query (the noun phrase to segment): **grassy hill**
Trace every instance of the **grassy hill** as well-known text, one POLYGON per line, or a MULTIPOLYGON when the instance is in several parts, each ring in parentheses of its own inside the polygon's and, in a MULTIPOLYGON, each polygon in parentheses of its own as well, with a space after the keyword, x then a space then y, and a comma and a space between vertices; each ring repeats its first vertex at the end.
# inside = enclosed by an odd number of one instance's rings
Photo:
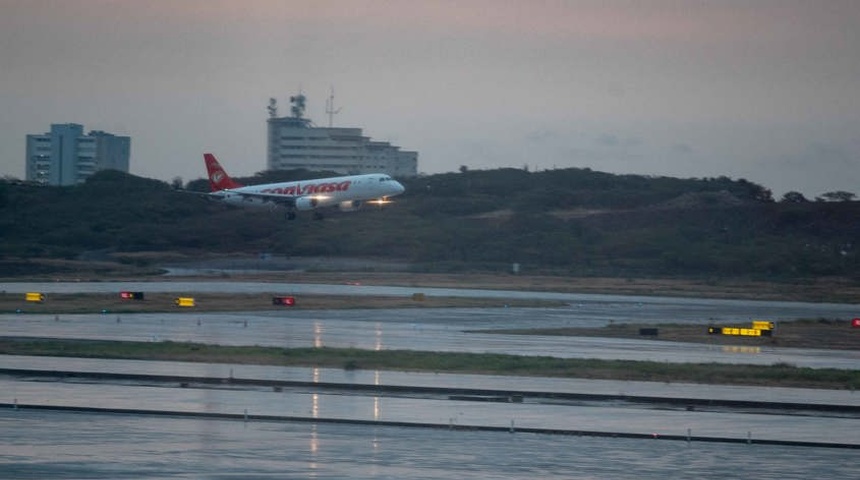
MULTIPOLYGON (((282 211, 245 210, 224 206, 188 192, 176 191, 166 183, 111 171, 100 172, 84 184, 72 187, 43 187, 0 182, 0 265, 7 274, 29 271, 29 258, 76 258, 90 252, 269 253, 296 256, 336 256, 393 258, 411 262, 420 271, 506 271, 515 262, 532 272, 582 276, 724 276, 772 279, 837 276, 858 278, 857 242, 860 237, 860 202, 774 201, 766 188, 747 181, 726 178, 688 179, 611 174, 584 169, 568 169, 534 172, 509 169, 440 174, 403 181, 408 191, 385 209, 371 207, 355 213, 332 212, 321 222, 306 214, 287 222, 282 211)), ((239 181, 249 184, 324 175, 305 172, 266 172, 239 181)), ((200 180, 188 184, 190 190, 206 190, 206 181, 200 180)))

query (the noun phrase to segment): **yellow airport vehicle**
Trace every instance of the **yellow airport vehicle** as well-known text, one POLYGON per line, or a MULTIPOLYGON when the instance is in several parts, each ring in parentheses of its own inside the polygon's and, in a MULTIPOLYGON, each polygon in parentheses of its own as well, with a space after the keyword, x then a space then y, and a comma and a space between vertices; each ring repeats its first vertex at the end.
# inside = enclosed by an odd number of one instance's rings
POLYGON ((173 301, 177 307, 195 307, 195 299, 192 297, 178 297, 173 301))
POLYGON ((763 322, 756 326, 757 322, 753 322, 753 328, 737 327, 732 326, 728 327, 708 326, 708 334, 718 334, 732 336, 757 337, 765 336, 769 337, 773 335, 772 324, 771 322, 763 322), (766 328, 758 328, 760 327, 768 327, 766 328))
POLYGON ((46 297, 43 293, 35 292, 27 292, 24 299, 28 302, 39 303, 43 303, 46 297))
POLYGON ((761 320, 754 320, 752 323, 752 328, 762 330, 773 330, 775 327, 774 322, 761 320))

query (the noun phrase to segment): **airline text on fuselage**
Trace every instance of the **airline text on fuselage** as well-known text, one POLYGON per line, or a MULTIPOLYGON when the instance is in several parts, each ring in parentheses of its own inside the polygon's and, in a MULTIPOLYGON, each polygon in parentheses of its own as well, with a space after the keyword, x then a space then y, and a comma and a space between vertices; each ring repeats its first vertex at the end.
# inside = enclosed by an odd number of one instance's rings
POLYGON ((284 187, 263 189, 261 193, 271 193, 275 194, 295 196, 322 193, 327 193, 347 191, 351 185, 351 181, 344 181, 342 182, 330 182, 315 184, 307 184, 303 185, 299 184, 284 187))

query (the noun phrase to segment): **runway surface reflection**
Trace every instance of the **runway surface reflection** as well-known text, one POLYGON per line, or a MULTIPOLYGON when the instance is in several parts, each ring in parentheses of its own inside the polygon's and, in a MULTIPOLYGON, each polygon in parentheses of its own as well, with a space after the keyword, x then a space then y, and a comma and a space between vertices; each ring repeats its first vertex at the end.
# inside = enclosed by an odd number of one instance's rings
POLYGON ((669 478, 721 479, 742 477, 762 479, 854 478, 857 472, 854 452, 849 450, 734 444, 707 444, 491 432, 320 424, 251 422, 34 411, 0 410, 0 474, 6 479, 106 479, 351 478, 410 479, 445 478, 478 479, 499 478, 599 478, 653 480, 669 478))
MULTIPOLYGON (((320 311, 282 311, 232 313, 101 314, 59 315, 17 314, 0 315, 6 336, 69 338, 140 341, 183 341, 227 345, 255 345, 291 348, 302 347, 347 347, 378 350, 393 349, 450 352, 496 353, 578 358, 645 360, 685 363, 709 362, 766 365, 785 363, 801 367, 854 369, 860 362, 860 351, 775 348, 766 346, 748 347, 624 339, 497 334, 480 331, 508 328, 552 328, 562 326, 602 326, 610 319, 594 321, 591 314, 582 315, 577 307, 564 308, 430 309, 387 309, 320 311)), ((705 341, 707 321, 702 319, 673 318, 668 320, 677 323, 701 323, 705 341)), ((619 309, 619 315, 631 315, 619 309)))
MULTIPOLYGON (((858 418, 811 414, 673 409, 551 402, 497 403, 457 399, 292 389, 147 385, 7 376, 0 378, 0 433, 0 477, 7 478, 528 478, 714 478, 851 478, 857 474, 852 449, 760 445, 743 439, 860 444, 858 418), (648 440, 523 433, 528 428, 631 432, 649 436, 648 440), (741 443, 661 441, 667 435, 724 437, 741 443), (51 411, 44 406, 146 411, 151 414, 51 411), (192 418, 190 414, 231 414, 238 419, 192 418), (435 424, 438 428, 407 428, 393 423, 435 424), (499 431, 472 431, 465 427, 494 426, 499 431), (326 423, 332 420, 358 420, 365 424, 326 423)), ((659 298, 422 289, 429 295, 464 296, 514 295, 520 298, 564 298, 571 306, 552 309, 491 309, 304 311, 204 314, 0 315, 6 336, 162 341, 168 340, 239 345, 316 346, 511 353, 525 355, 768 364, 783 362, 801 366, 857 369, 858 353, 820 350, 728 349, 711 345, 629 340, 469 333, 481 329, 604 325, 610 322, 706 324, 715 321, 854 315, 854 306, 659 298)), ((147 372, 195 370, 200 376, 325 379, 347 383, 491 386, 524 390, 594 391, 720 398, 748 398, 848 405, 860 404, 852 393, 615 382, 599 382, 307 369, 276 369, 222 365, 178 365, 167 362, 132 363, 0 356, 0 368, 113 370, 128 369, 147 372)), ((412 295, 414 288, 257 284, 222 282, 194 284, 105 283, 89 284, 1 284, 4 291, 171 291, 164 288, 213 291, 412 295)))

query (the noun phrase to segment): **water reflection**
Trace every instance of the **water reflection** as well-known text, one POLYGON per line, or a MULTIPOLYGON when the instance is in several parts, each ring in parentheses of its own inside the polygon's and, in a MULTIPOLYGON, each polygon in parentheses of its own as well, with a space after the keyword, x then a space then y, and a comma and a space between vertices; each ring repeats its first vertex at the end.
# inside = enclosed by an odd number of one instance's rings
POLYGON ((138 479, 195 478, 383 478, 414 479, 439 478, 481 479, 494 478, 601 478, 647 480, 682 478, 717 480, 732 478, 748 478, 781 480, 811 478, 857 478, 855 450, 714 443, 692 444, 655 440, 635 440, 438 429, 422 429, 360 425, 250 422, 246 425, 230 421, 105 414, 0 410, 0 472, 3 478, 133 478, 138 479))
MULTIPOLYGON (((378 421, 380 417, 380 397, 374 395, 373 400, 373 419, 378 421)), ((380 378, 380 371, 376 370, 374 373, 374 385, 377 386, 381 385, 380 378)))
POLYGON ((309 453, 309 463, 308 467, 311 474, 311 478, 316 478, 318 466, 317 461, 317 455, 319 451, 319 436, 316 423, 311 426, 310 436, 309 453))
POLYGON ((318 321, 314 321, 314 337, 313 346, 316 348, 320 348, 324 346, 322 336, 324 329, 322 323, 318 321))
POLYGON ((757 346, 723 346, 721 350, 725 353, 734 354, 761 354, 761 348, 757 346))
POLYGON ((382 350, 382 324, 378 322, 376 322, 376 344, 375 344, 373 349, 377 351, 378 353, 378 351, 382 350))
POLYGON ((312 418, 317 419, 319 418, 319 394, 313 393, 311 396, 311 414, 312 418))
MULTIPOLYGON (((776 348, 772 347, 729 349, 706 343, 678 343, 654 340, 488 334, 482 331, 504 328, 546 328, 599 326, 603 323, 572 309, 461 309, 439 311, 435 309, 409 311, 392 309, 375 311, 329 311, 324 318, 308 318, 306 312, 266 312, 203 314, 124 314, 122 324, 100 315, 64 315, 58 323, 51 315, 0 315, 5 335, 12 336, 137 341, 174 341, 208 343, 224 345, 253 345, 292 348, 316 347, 357 348, 372 350, 423 350, 445 352, 501 353, 534 356, 659 361, 685 363, 750 363, 758 365, 789 363, 799 367, 856 369, 857 352, 830 350, 776 348)), ((654 307, 655 314, 665 314, 660 321, 676 321, 670 310, 654 307)))

